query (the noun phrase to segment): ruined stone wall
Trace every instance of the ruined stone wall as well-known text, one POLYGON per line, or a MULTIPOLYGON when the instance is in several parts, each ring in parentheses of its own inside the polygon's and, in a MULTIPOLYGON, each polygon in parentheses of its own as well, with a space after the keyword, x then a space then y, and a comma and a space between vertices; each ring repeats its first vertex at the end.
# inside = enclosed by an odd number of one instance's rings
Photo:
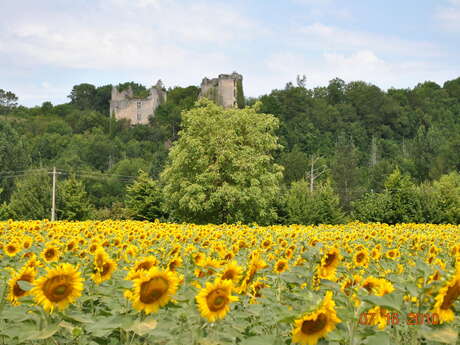
POLYGON ((133 98, 133 92, 130 88, 121 92, 115 87, 112 88, 112 95, 110 103, 110 114, 117 119, 127 119, 131 121, 131 124, 149 124, 149 117, 154 116, 155 109, 166 100, 166 91, 163 90, 161 83, 157 83, 157 85, 151 88, 149 96, 144 99, 133 98))
POLYGON ((238 82, 242 83, 242 76, 235 72, 231 74, 222 74, 215 78, 212 79, 204 78, 201 85, 201 89, 199 97, 205 97, 226 108, 237 107, 237 96, 238 82))

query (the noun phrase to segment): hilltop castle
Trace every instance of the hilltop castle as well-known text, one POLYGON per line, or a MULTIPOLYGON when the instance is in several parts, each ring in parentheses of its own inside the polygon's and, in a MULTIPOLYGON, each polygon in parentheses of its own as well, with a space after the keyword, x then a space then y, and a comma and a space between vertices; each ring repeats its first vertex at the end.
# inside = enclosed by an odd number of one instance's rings
MULTIPOLYGON (((131 87, 124 90, 119 90, 117 86, 112 87, 112 91, 110 105, 110 114, 117 119, 127 119, 131 121, 131 124, 149 124, 149 117, 154 116, 155 111, 158 106, 166 101, 167 93, 160 79, 156 85, 149 89, 149 95, 145 98, 140 98, 133 94, 131 87)), ((242 75, 235 72, 231 74, 220 74, 217 78, 209 79, 205 77, 202 81, 199 97, 205 97, 226 108, 237 107, 242 107, 244 102, 242 83, 242 75)))

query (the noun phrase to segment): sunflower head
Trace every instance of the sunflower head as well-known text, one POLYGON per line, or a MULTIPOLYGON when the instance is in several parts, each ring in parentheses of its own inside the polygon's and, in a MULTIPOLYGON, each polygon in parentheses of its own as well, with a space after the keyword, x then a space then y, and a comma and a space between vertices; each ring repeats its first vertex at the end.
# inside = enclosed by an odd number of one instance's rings
POLYGON ((433 309, 433 313, 438 313, 439 317, 441 323, 446 322, 450 322, 455 319, 455 315, 452 309, 453 304, 460 296, 460 272, 457 272, 453 278, 444 286, 440 290, 438 294, 435 298, 435 304, 433 309))
POLYGON ((293 331, 292 338, 293 343, 298 343, 304 345, 316 345, 319 339, 323 337, 333 330, 335 329, 337 323, 342 321, 337 317, 335 309, 335 304, 332 298, 332 294, 329 290, 325 296, 320 307, 313 312, 307 314, 301 318, 295 321, 295 327, 293 331))
POLYGON ((273 271, 279 274, 285 272, 288 268, 288 261, 284 259, 280 259, 275 263, 273 271))
POLYGON ((42 259, 46 262, 53 262, 58 260, 60 255, 60 253, 58 247, 54 245, 50 244, 51 245, 47 245, 43 250, 41 254, 42 259))
POLYGON ((239 265, 238 265, 237 261, 233 260, 233 261, 227 264, 219 276, 220 279, 225 280, 230 280, 234 283, 238 283, 240 281, 243 268, 239 265))
POLYGON ((168 303, 177 290, 179 282, 179 280, 176 273, 168 270, 161 270, 156 267, 154 267, 147 271, 139 271, 139 277, 133 280, 134 286, 132 293, 129 298, 132 303, 134 308, 139 311, 143 311, 147 314, 158 311, 156 310, 168 303))
POLYGON ((14 272, 11 278, 8 283, 9 287, 9 291, 8 300, 14 305, 19 305, 20 303, 19 299, 29 294, 31 291, 26 291, 21 288, 18 283, 20 281, 25 281, 33 284, 36 274, 36 270, 32 267, 28 267, 27 265, 19 272, 14 272))
POLYGON ((52 269, 47 269, 47 274, 34 282, 34 286, 30 291, 34 296, 37 303, 42 305, 45 310, 52 311, 56 308, 62 310, 75 301, 80 296, 83 289, 83 281, 77 268, 70 264, 64 263, 52 269))
POLYGON ((229 306, 231 302, 239 300, 237 296, 232 296, 233 285, 231 280, 224 280, 216 279, 214 283, 206 282, 206 287, 201 289, 196 298, 201 315, 210 322, 212 322, 224 318, 231 308, 229 306))

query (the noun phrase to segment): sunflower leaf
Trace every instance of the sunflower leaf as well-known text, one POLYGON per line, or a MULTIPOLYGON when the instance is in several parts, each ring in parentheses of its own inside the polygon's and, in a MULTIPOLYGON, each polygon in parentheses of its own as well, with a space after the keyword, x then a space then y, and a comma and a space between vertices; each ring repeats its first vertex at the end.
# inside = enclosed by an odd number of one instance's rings
POLYGON ((378 332, 366 338, 366 340, 365 344, 374 345, 390 345, 390 337, 387 333, 383 332, 378 332))
POLYGON ((402 295, 400 294, 394 293, 390 293, 383 296, 362 296, 361 298, 362 300, 371 304, 391 309, 396 311, 400 311, 402 303, 402 295))
POLYGON ((430 341, 434 341, 439 342, 445 344, 456 344, 458 339, 458 331, 451 327, 445 327, 437 329, 433 329, 426 327, 420 329, 419 334, 426 339, 430 341))
POLYGON ((21 290, 26 291, 28 291, 33 288, 33 286, 30 282, 22 280, 18 280, 17 283, 21 290))

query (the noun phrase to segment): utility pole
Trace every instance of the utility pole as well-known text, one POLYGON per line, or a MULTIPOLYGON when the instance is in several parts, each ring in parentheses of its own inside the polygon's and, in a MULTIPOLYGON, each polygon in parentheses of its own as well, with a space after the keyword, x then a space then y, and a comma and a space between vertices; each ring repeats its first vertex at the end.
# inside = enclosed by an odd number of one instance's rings
POLYGON ((51 217, 51 221, 55 221, 56 207, 55 209, 56 185, 56 167, 53 167, 53 173, 52 171, 53 176, 52 183, 52 200, 51 217))

